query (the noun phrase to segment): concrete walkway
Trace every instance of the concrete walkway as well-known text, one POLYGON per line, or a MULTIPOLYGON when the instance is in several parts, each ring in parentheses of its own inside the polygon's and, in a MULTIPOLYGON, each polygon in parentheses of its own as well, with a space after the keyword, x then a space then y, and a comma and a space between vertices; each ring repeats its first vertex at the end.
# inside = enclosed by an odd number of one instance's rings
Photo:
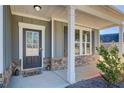
POLYGON ((10 85, 7 87, 12 88, 63 88, 69 85, 70 84, 58 76, 56 75, 57 74, 51 71, 44 71, 42 74, 38 75, 31 76, 27 77, 23 77, 22 75, 18 76, 14 76, 12 77, 10 85))

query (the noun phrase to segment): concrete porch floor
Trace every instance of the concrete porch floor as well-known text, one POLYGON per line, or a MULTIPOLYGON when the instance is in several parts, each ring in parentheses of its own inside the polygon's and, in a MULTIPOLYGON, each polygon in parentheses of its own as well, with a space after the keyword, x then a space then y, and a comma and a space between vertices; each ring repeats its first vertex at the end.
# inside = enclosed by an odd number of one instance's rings
MULTIPOLYGON (((76 70, 75 74, 76 74, 75 78, 76 76, 76 82, 83 80, 89 79, 95 77, 99 75, 99 70, 97 68, 95 63, 92 64, 88 64, 84 66, 78 67, 77 66, 75 70, 76 70)), ((54 71, 56 74, 65 80, 67 80, 67 69, 63 70, 60 70, 54 71)))
POLYGON ((63 88, 67 86, 68 85, 70 84, 58 76, 56 75, 57 74, 51 71, 43 71, 43 73, 39 75, 30 76, 26 77, 21 76, 23 75, 17 76, 13 76, 10 83, 8 87, 11 88, 63 88))
MULTIPOLYGON (((32 76, 26 77, 21 76, 23 75, 17 76, 13 76, 11 80, 11 82, 8 87, 11 88, 63 88, 69 85, 69 83, 67 81, 67 70, 58 70, 53 72, 51 71, 43 71, 43 73, 39 75, 32 76)), ((98 75, 98 69, 97 69, 95 64, 90 64, 86 65, 82 67, 76 67, 76 82, 81 80, 85 80, 96 76, 98 75)))

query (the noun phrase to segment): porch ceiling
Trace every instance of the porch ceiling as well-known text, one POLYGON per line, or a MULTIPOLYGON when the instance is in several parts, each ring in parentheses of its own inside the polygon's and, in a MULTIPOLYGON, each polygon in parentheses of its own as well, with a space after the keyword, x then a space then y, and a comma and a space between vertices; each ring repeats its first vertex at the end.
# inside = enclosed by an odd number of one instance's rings
POLYGON ((123 20, 124 14, 116 10, 110 6, 103 5, 105 6, 100 5, 97 5, 93 6, 76 6, 76 8, 80 10, 88 13, 93 15, 104 19, 110 21, 114 23, 120 24, 123 20))
MULTIPOLYGON (((108 12, 112 11, 110 7, 109 9, 107 6, 76 6, 76 23, 81 25, 94 28, 99 29, 105 28, 107 27, 116 25, 121 22, 122 18, 122 15, 119 13, 113 10, 113 12, 111 13, 108 12), (94 9, 95 11, 100 12, 102 8, 103 9, 102 12, 103 16, 99 15, 98 13, 96 17, 95 13, 92 11, 86 10, 87 7, 89 8, 90 7, 90 9, 94 9), (104 18, 104 17, 104 15, 106 15, 107 12, 108 15, 106 16, 105 16, 106 17, 108 18, 104 18), (114 21, 111 21, 110 18, 113 18, 114 21), (109 16, 111 17, 109 17, 107 16, 109 16)), ((49 5, 50 6, 46 5, 42 5, 42 7, 41 11, 37 12, 37 10, 36 12, 32 5, 13 5, 12 4, 11 9, 12 14, 17 15, 28 17, 36 18, 36 19, 50 21, 51 19, 52 18, 56 18, 54 19, 60 20, 64 22, 67 22, 67 6, 63 6, 49 5)))

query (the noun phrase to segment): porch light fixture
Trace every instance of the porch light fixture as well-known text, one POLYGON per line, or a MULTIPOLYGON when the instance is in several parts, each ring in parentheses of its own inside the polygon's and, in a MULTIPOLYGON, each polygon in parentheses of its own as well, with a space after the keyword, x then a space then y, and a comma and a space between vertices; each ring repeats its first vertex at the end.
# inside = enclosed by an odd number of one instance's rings
POLYGON ((34 9, 37 11, 40 11, 42 7, 38 5, 34 5, 34 9))

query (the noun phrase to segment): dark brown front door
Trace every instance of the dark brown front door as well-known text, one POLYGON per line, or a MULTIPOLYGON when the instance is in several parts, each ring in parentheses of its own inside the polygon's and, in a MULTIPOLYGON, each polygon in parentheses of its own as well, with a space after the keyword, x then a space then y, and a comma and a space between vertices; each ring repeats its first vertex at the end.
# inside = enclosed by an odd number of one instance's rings
POLYGON ((42 42, 41 38, 42 40, 41 35, 42 37, 41 33, 42 35, 41 31, 33 29, 22 29, 24 30, 23 33, 23 69, 29 69, 34 68, 41 67, 42 63, 42 46, 41 48, 42 44, 41 46, 42 42))

